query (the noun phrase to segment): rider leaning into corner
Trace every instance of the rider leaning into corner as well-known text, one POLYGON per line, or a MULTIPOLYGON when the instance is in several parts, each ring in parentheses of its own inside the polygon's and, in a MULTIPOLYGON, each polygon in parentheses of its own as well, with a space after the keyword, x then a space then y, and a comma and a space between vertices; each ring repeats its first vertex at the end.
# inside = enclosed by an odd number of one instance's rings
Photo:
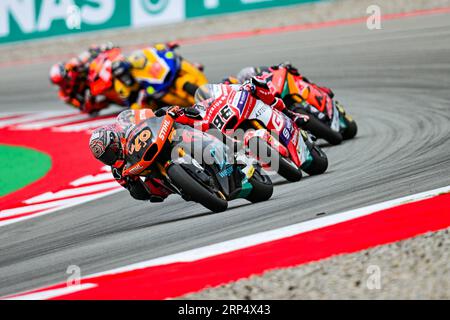
MULTIPOLYGON (((59 96, 61 100, 85 113, 94 113, 109 106, 111 102, 104 99, 99 99, 90 92, 88 80, 88 73, 91 63, 97 58, 99 54, 115 49, 121 48, 110 43, 100 45, 92 45, 88 50, 83 52, 78 56, 71 59, 66 63, 62 62, 54 64, 50 70, 50 81, 59 87, 59 96)), ((119 55, 117 59, 112 62, 111 68, 112 76, 120 81, 126 89, 127 95, 123 96, 119 93, 124 102, 124 106, 129 107, 135 103, 142 106, 147 106, 152 101, 156 101, 155 97, 151 95, 145 90, 140 90, 138 83, 131 74, 131 70, 135 67, 132 62, 125 56, 119 55)), ((178 43, 168 43, 166 44, 156 44, 153 48, 158 51, 174 50, 178 47, 178 43)), ((202 70, 203 66, 197 63, 195 66, 202 70)))
MULTIPOLYGON (((148 200, 152 202, 162 202, 171 192, 162 186, 159 180, 154 178, 148 178, 143 182, 139 176, 128 176, 124 177, 122 173, 126 163, 124 154, 125 146, 125 128, 118 123, 113 125, 105 126, 99 128, 92 132, 89 145, 91 151, 94 156, 104 164, 111 167, 112 174, 116 181, 123 187, 128 190, 131 196, 137 200, 148 200)), ((122 113, 129 113, 131 119, 135 113, 140 113, 140 111, 128 110, 122 113)), ((146 119, 144 116, 141 121, 146 119)))
MULTIPOLYGON (((149 48, 157 57, 160 54, 165 54, 178 48, 179 44, 175 42, 169 42, 164 44, 160 43, 148 48, 142 49, 132 53, 128 56, 124 56, 120 59, 118 59, 112 63, 112 70, 113 76, 117 79, 126 87, 126 91, 136 91, 132 88, 139 82, 132 76, 132 71, 142 69, 143 59, 141 55, 142 51, 149 48)), ((130 108, 135 109, 150 108, 154 110, 158 109, 167 105, 159 100, 165 94, 154 89, 150 90, 141 89, 138 85, 138 91, 136 94, 136 99, 130 103, 130 108)), ((194 67, 201 71, 204 69, 203 65, 197 63, 193 63, 194 67)))
MULTIPOLYGON (((139 176, 131 176, 123 177, 122 173, 126 163, 124 151, 126 139, 124 126, 117 124, 101 127, 97 129, 92 133, 90 141, 90 148, 94 157, 106 165, 111 166, 113 176, 119 184, 129 191, 130 195, 137 200, 148 200, 151 202, 163 202, 171 192, 165 188, 159 180, 148 176, 145 181, 142 181, 139 176)), ((307 116, 300 115, 288 110, 285 106, 282 100, 272 95, 266 83, 257 77, 254 77, 240 86, 237 90, 244 90, 249 92, 256 98, 262 101, 266 104, 288 115, 297 125, 301 126, 308 120, 307 116)), ((191 126, 206 131, 210 129, 215 129, 213 125, 204 121, 200 115, 200 112, 196 106, 189 108, 181 108, 176 106, 159 109, 153 115, 159 117, 169 114, 178 123, 191 126)), ((129 115, 134 115, 133 119, 140 118, 141 121, 145 120, 145 113, 142 113, 138 110, 128 110, 129 115)))
POLYGON ((330 96, 330 98, 334 98, 334 93, 330 88, 318 85, 310 81, 310 80, 300 73, 298 69, 288 62, 287 62, 269 67, 265 66, 255 67, 252 66, 241 69, 235 77, 229 77, 224 79, 223 82, 227 84, 243 83, 256 76, 260 76, 265 74, 269 74, 276 70, 280 68, 284 68, 288 69, 290 73, 295 74, 301 76, 302 80, 306 82, 312 86, 324 92, 330 96))
POLYGON ((68 104, 86 113, 101 109, 105 106, 89 95, 89 90, 87 81, 87 77, 90 64, 100 53, 116 48, 118 48, 111 43, 107 43, 100 45, 91 45, 88 50, 71 59, 67 62, 60 62, 53 65, 50 70, 50 82, 59 87, 59 98, 68 104))

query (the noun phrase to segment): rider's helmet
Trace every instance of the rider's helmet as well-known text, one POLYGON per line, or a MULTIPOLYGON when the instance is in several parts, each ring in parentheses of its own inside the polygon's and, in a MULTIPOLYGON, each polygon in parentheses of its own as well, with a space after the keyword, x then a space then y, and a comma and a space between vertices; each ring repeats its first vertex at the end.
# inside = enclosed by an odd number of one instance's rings
POLYGON ((60 85, 62 84, 65 79, 67 75, 64 64, 62 63, 58 63, 56 64, 55 64, 51 67, 49 77, 50 75, 50 80, 53 84, 60 85))
POLYGON ((95 158, 96 158, 105 164, 110 166, 114 165, 117 161, 121 159, 123 154, 121 144, 120 137, 120 133, 118 133, 117 128, 113 126, 103 126, 93 131, 91 136, 89 145, 91 151, 95 158))
POLYGON ((248 80, 257 75, 257 69, 254 67, 246 67, 244 68, 238 72, 237 76, 236 76, 239 82, 239 83, 243 83, 247 80, 248 80))
POLYGON ((55 64, 51 67, 49 77, 50 75, 50 81, 54 84, 59 86, 63 90, 68 93, 71 92, 80 81, 81 79, 82 71, 79 67, 80 63, 75 57, 68 62, 64 64, 65 63, 59 63, 55 64))

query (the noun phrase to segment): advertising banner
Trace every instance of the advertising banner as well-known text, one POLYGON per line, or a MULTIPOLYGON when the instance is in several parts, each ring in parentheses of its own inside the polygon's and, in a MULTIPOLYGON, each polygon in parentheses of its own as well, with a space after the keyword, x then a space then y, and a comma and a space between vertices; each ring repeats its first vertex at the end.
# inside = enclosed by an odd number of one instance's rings
POLYGON ((85 32, 110 29, 120 27, 136 27, 165 24, 179 22, 192 18, 281 6, 316 1, 320 0, 0 0, 0 44, 43 38, 60 35, 67 35, 85 32))
POLYGON ((295 4, 319 1, 320 0, 186 0, 186 16, 188 19, 197 17, 221 14, 232 13, 272 7, 286 6, 295 4))
POLYGON ((0 0, 0 43, 42 38, 51 36, 114 28, 117 27, 125 27, 130 25, 130 8, 128 0, 121 1, 109 0, 0 0))
POLYGON ((172 23, 183 21, 185 20, 185 0, 132 0, 131 19, 131 25, 134 27, 172 23))

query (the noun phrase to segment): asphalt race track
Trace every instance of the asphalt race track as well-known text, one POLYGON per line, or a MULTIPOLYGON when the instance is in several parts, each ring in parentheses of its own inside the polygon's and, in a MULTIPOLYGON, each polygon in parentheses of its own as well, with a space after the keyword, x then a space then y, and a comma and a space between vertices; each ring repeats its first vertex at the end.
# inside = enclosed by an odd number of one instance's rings
MULTIPOLYGON (((286 183, 277 176, 274 196, 269 202, 252 205, 242 200, 231 202, 227 212, 212 215, 201 206, 183 202, 179 196, 171 196, 164 204, 151 204, 134 201, 124 192, 66 210, 0 228, 0 296, 14 293, 67 280, 66 268, 70 265, 79 265, 83 276, 125 265, 315 218, 319 214, 330 214, 444 186, 450 184, 450 22, 448 13, 388 21, 383 22, 383 30, 368 31, 365 24, 360 24, 207 43, 182 47, 180 51, 186 58, 204 63, 210 80, 215 81, 247 65, 265 65, 289 60, 314 81, 330 86, 358 123, 359 131, 357 138, 336 147, 326 147, 330 165, 327 174, 315 177, 306 177, 298 183, 286 183)), ((55 92, 46 79, 50 63, 0 69, 0 104, 3 111, 45 110, 65 107, 56 100, 55 92)))

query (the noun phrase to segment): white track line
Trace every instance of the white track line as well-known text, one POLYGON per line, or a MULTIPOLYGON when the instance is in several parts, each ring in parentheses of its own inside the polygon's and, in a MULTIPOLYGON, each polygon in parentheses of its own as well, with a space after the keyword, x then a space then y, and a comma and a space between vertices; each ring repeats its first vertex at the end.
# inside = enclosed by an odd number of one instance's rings
POLYGON ((47 192, 36 196, 31 198, 24 201, 23 202, 27 204, 32 204, 41 202, 46 201, 59 199, 68 197, 78 195, 109 189, 119 186, 118 182, 114 180, 106 183, 97 184, 90 186, 66 189, 53 193, 54 192, 47 192))
POLYGON ((95 175, 88 175, 80 178, 70 183, 71 186, 79 186, 87 184, 95 183, 105 181, 112 180, 112 174, 109 172, 105 172, 107 173, 103 173, 95 175))
MULTIPOLYGON (((122 267, 86 276, 81 279, 82 282, 91 279, 145 268, 164 265, 181 262, 191 262, 234 251, 285 238, 332 225, 362 217, 379 211, 407 203, 421 200, 442 194, 450 192, 450 186, 444 187, 376 204, 335 214, 328 216, 264 232, 194 249, 122 267)), ((87 289, 97 285, 90 283, 85 283, 86 288, 78 286, 78 290, 72 291, 71 286, 67 287, 55 289, 45 290, 46 287, 34 290, 44 290, 27 294, 26 292, 15 294, 5 298, 7 300, 40 300, 49 299, 65 295, 74 292, 87 289)))
POLYGON ((379 211, 407 203, 425 199, 444 193, 450 192, 450 186, 444 187, 376 204, 335 214, 328 216, 284 227, 247 236, 182 252, 149 260, 110 270, 86 276, 84 279, 88 279, 101 276, 108 275, 150 267, 180 262, 190 262, 206 258, 217 255, 234 251, 269 242, 285 238, 303 233, 358 218, 379 211))
MULTIPOLYGON (((14 218, 2 221, 0 221, 0 227, 27 220, 32 219, 39 217, 58 211, 73 207, 82 204, 95 200, 126 190, 119 186, 117 187, 119 188, 99 193, 92 195, 79 197, 70 199, 66 205, 58 206, 58 207, 47 210, 34 214, 17 218, 15 220, 14 218)), ((13 210, 12 208, 7 210, 13 210)))
POLYGON ((10 119, 2 120, 0 120, 0 128, 26 123, 33 121, 51 118, 70 114, 73 112, 65 111, 59 111, 61 112, 53 111, 46 111, 48 112, 23 114, 22 116, 10 119))
POLYGON ((83 120, 87 120, 91 119, 88 115, 84 114, 75 114, 70 116, 62 118, 53 119, 49 118, 50 119, 44 119, 40 121, 35 121, 28 123, 14 126, 14 129, 23 130, 37 130, 52 127, 54 126, 67 124, 83 120))
POLYGON ((113 124, 115 122, 115 118, 110 118, 96 120, 88 121, 76 124, 63 126, 54 128, 53 131, 58 132, 75 132, 84 131, 93 128, 99 127, 103 125, 113 124))
POLYGON ((52 208, 70 203, 71 202, 75 200, 73 199, 62 199, 64 200, 59 200, 43 203, 36 204, 25 206, 8 209, 2 210, 0 212, 0 218, 3 218, 10 217, 26 213, 30 213, 36 211, 52 208))
POLYGON ((73 285, 61 288, 49 290, 44 291, 35 293, 28 294, 5 299, 3 300, 45 300, 50 299, 55 297, 69 294, 89 289, 96 287, 98 285, 89 283, 85 283, 78 285, 73 285))

